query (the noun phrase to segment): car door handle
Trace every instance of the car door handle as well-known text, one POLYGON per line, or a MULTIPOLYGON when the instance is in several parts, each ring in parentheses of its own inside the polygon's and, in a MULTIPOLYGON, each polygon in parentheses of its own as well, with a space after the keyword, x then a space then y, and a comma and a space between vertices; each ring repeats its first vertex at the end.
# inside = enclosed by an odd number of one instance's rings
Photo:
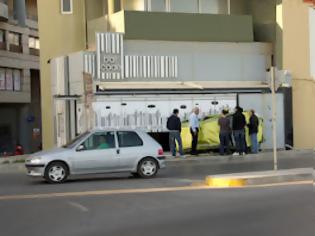
POLYGON ((116 151, 117 154, 120 154, 120 150, 118 148, 116 151))

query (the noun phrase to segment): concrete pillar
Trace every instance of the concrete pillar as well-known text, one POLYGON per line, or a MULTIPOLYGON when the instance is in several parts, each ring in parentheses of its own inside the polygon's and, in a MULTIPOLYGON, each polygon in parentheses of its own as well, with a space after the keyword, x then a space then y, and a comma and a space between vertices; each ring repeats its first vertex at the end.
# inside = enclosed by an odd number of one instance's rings
POLYGON ((14 8, 14 13, 19 25, 23 27, 26 27, 26 7, 25 0, 14 0, 13 4, 14 8))
POLYGON ((21 83, 22 85, 21 90, 24 92, 28 92, 30 97, 31 91, 31 77, 30 70, 28 69, 24 69, 22 70, 21 79, 21 83))
POLYGON ((29 36, 25 34, 22 34, 22 50, 24 54, 29 54, 29 41, 28 43, 29 39, 29 36))

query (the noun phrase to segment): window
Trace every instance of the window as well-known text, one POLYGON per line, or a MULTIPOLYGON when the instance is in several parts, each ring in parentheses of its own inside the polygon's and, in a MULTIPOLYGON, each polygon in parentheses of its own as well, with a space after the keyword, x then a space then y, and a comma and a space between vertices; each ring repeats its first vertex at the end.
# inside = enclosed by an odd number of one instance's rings
POLYGON ((141 146, 143 145, 143 141, 141 139, 138 135, 137 133, 130 131, 121 131, 117 133, 119 134, 118 135, 119 147, 132 147, 141 146))
POLYGON ((215 14, 227 14, 228 10, 227 0, 199 0, 199 5, 200 13, 215 14))
POLYGON ((199 12, 198 5, 198 0, 170 0, 170 8, 171 12, 175 12, 192 13, 197 13, 199 12))
POLYGON ((0 43, 5 43, 5 31, 4 30, 0 30, 0 43))
POLYGON ((150 6, 151 10, 150 8, 151 11, 160 12, 165 12, 166 10, 166 1, 164 0, 150 0, 150 6))
POLYGON ((70 148, 70 149, 75 147, 75 145, 79 143, 77 142, 81 140, 85 137, 89 135, 89 132, 85 132, 81 134, 76 137, 68 143, 64 145, 63 144, 63 148, 70 148))
POLYGON ((73 12, 73 1, 71 0, 61 0, 61 13, 64 14, 72 14, 73 12))
POLYGON ((40 44, 39 39, 31 36, 29 38, 29 48, 36 49, 40 50, 38 49, 40 49, 40 44))
POLYGON ((5 50, 6 50, 6 46, 5 31, 4 30, 0 30, 0 49, 5 50))
POLYGON ((13 32, 9 32, 9 42, 11 45, 20 46, 21 44, 21 34, 13 32))
POLYGON ((9 32, 8 39, 10 50, 11 52, 22 53, 23 49, 22 48, 21 38, 22 38, 21 34, 13 32, 9 32))
POLYGON ((114 132, 100 132, 92 135, 86 140, 81 144, 84 146, 85 150, 99 150, 106 149, 115 148, 115 139, 114 132))
POLYGON ((14 70, 13 71, 13 83, 14 91, 20 91, 21 89, 21 71, 16 69, 14 70))
MULTIPOLYGON (((146 7, 146 1, 144 0, 123 0, 123 6, 124 10, 137 11, 144 11, 146 7)), ((115 5, 115 13, 116 12, 120 6, 117 6, 115 5)), ((115 4, 119 4, 119 1, 115 1, 115 4)))
POLYGON ((14 84, 13 83, 13 76, 12 69, 6 69, 5 74, 5 80, 6 90, 13 91, 14 84))
POLYGON ((0 90, 5 90, 6 89, 5 84, 5 69, 4 68, 0 68, 0 90))

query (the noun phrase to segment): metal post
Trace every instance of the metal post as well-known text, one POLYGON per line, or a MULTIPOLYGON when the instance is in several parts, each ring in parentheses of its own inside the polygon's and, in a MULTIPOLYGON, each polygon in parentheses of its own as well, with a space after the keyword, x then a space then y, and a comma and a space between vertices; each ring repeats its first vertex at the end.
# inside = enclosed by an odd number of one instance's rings
POLYGON ((227 0, 228 14, 229 15, 231 15, 231 0, 227 0))
POLYGON ((273 142, 273 148, 274 166, 274 170, 277 170, 278 168, 277 148, 277 137, 276 118, 277 115, 276 110, 276 91, 275 84, 275 68, 273 67, 271 67, 271 83, 272 101, 272 130, 273 136, 272 134, 273 142))

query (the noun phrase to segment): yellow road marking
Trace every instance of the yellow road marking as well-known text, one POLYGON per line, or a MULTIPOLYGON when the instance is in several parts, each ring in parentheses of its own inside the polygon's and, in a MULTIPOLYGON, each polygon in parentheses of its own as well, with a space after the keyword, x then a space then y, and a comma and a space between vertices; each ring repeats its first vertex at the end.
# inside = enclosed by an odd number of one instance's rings
POLYGON ((242 187, 246 185, 246 181, 245 179, 237 178, 221 178, 211 177, 207 177, 205 183, 206 181, 206 185, 210 187, 242 187))

